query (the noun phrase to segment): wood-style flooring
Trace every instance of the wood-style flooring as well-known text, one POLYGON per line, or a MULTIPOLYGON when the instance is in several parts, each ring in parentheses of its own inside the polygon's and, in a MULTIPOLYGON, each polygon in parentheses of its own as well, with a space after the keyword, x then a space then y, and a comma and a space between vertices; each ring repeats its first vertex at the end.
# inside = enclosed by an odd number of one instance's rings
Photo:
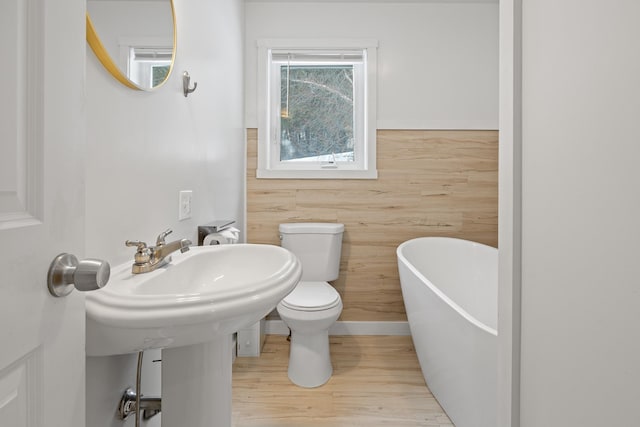
POLYGON ((331 354, 334 371, 332 378, 323 386, 313 389, 307 389, 292 385, 287 376, 287 368, 289 344, 284 336, 268 335, 260 358, 237 358, 233 367, 233 427, 393 427, 416 427, 421 426, 454 427, 425 385, 412 342, 409 336, 331 336, 331 354))

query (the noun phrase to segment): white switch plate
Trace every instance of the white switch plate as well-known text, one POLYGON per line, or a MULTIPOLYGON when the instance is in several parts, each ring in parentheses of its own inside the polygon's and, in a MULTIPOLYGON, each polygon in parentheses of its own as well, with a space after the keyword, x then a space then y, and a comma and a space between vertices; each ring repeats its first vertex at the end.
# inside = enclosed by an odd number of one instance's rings
POLYGON ((183 220, 191 218, 192 206, 192 190, 179 191, 179 211, 178 220, 183 220))

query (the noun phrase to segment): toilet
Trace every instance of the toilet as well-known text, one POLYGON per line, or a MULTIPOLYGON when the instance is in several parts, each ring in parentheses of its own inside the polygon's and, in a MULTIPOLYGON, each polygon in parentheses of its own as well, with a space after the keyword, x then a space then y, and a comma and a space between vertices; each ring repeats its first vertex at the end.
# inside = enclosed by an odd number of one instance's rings
POLYGON ((279 226, 281 246, 291 251, 299 258, 303 269, 301 279, 293 291, 277 305, 277 311, 281 318, 291 331, 290 352, 288 370, 289 379, 298 386, 311 388, 321 386, 329 380, 333 371, 330 357, 328 331, 340 315, 343 307, 340 295, 328 282, 338 278, 344 225, 333 223, 286 223, 279 226))

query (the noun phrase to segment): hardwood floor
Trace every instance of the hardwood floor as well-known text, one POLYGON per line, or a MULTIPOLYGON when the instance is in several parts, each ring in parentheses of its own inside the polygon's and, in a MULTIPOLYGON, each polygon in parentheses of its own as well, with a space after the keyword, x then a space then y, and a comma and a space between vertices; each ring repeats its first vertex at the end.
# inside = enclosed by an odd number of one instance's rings
POLYGON ((430 426, 449 427, 453 425, 425 385, 410 336, 331 336, 331 351, 334 373, 328 383, 319 388, 307 389, 292 385, 287 376, 287 368, 289 344, 284 336, 268 335, 260 358, 237 358, 233 368, 233 427, 352 427, 357 426, 376 427, 380 426, 407 427, 430 426))

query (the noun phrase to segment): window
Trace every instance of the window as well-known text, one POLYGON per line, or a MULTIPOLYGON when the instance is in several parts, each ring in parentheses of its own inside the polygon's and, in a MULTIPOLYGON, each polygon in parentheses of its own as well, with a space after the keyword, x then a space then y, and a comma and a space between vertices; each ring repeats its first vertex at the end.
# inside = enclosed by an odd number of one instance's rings
POLYGON ((129 52, 127 74, 129 79, 145 87, 155 87, 163 83, 168 75, 171 66, 173 55, 173 50, 171 47, 165 48, 130 47, 129 52))
POLYGON ((258 135, 258 178, 342 178, 372 179, 377 177, 375 162, 375 84, 376 42, 334 42, 298 43, 272 40, 259 43, 260 66, 259 107, 260 112, 258 135))
POLYGON ((171 70, 174 56, 174 40, 161 37, 118 37, 119 55, 118 64, 121 70, 126 71, 127 78, 142 88, 150 89, 159 86, 165 82, 171 70))

